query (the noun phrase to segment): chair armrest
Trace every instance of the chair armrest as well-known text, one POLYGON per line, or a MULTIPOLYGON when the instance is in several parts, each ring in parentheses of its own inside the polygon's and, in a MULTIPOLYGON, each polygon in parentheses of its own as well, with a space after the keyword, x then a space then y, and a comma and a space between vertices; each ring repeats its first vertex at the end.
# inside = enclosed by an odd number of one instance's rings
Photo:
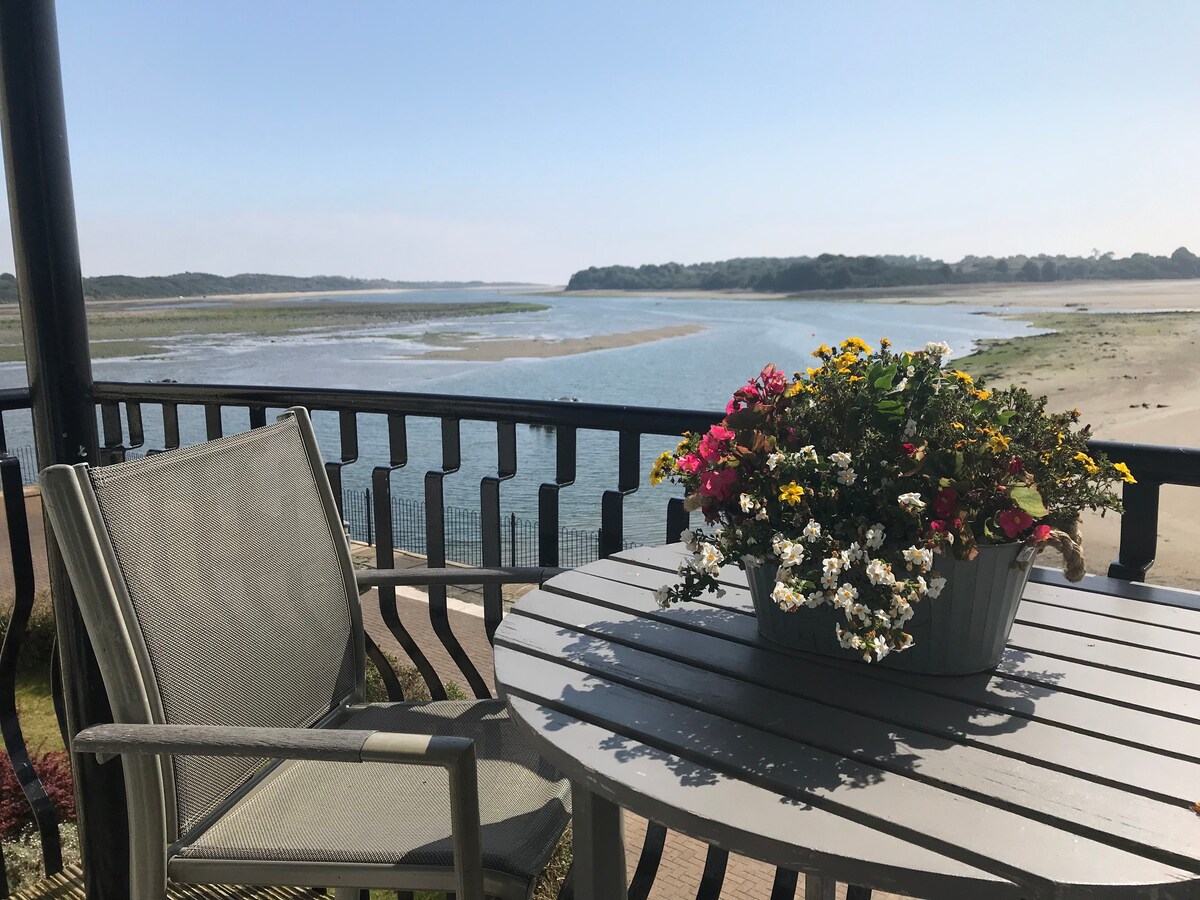
POLYGON ((448 770, 452 837, 455 857, 456 895, 463 900, 484 900, 477 772, 474 743, 470 738, 358 730, 269 728, 152 724, 110 724, 93 726, 77 734, 71 744, 75 752, 109 755, 121 753, 260 757, 330 761, 399 763, 442 766, 448 770))
POLYGON ((449 766, 473 745, 469 738, 355 730, 270 728, 152 724, 108 724, 94 726, 79 733, 71 743, 76 752, 110 755, 123 753, 260 757, 353 762, 389 762, 449 766))
POLYGON ((523 584, 543 584, 545 580, 568 570, 555 567, 510 567, 502 568, 436 567, 398 570, 394 569, 360 569, 354 572, 359 590, 377 586, 400 585, 417 586, 440 585, 523 584))

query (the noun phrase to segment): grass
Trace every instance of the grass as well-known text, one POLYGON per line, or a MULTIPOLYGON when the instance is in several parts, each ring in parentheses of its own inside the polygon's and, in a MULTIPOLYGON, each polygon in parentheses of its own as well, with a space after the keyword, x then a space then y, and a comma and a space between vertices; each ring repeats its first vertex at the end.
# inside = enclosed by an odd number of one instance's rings
MULTIPOLYGON (((180 335, 211 335, 252 334, 266 337, 287 335, 308 330, 326 330, 337 333, 363 328, 422 322, 441 319, 547 310, 544 304, 499 301, 453 304, 371 303, 349 301, 245 301, 223 306, 145 309, 133 303, 102 307, 90 306, 87 314, 93 358, 153 355, 163 354, 180 335)), ((15 306, 0 307, 0 362, 23 360, 20 316, 15 306)))

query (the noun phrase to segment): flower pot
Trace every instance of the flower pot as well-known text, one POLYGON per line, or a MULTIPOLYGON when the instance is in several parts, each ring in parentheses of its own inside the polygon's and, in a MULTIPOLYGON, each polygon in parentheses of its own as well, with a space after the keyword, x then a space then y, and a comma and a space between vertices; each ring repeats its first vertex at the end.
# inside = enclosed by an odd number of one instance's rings
MULTIPOLYGON (((914 615, 906 630, 915 638, 912 648, 891 653, 872 665, 919 673, 938 675, 963 675, 994 668, 1003 653, 1030 570, 1034 552, 1024 545, 1015 543, 980 547, 978 556, 972 561, 960 561, 949 553, 936 554, 934 568, 948 582, 937 598, 926 597, 914 606, 914 615)), ((745 569, 762 637, 790 648, 861 661, 861 654, 840 647, 834 626, 845 621, 843 612, 825 603, 813 609, 803 607, 793 612, 782 612, 771 599, 776 566, 746 564, 745 569)))

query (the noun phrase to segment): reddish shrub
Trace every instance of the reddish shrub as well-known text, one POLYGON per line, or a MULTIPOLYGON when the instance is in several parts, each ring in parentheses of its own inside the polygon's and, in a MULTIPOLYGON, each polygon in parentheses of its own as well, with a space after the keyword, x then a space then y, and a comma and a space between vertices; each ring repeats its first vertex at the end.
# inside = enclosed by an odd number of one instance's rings
MULTIPOLYGON (((68 755, 64 750, 31 754, 32 765, 39 776, 47 794, 56 806, 61 821, 74 821, 75 815, 73 784, 68 755)), ((31 810, 10 763, 7 753, 0 751, 0 840, 10 840, 26 827, 34 822, 31 810)))

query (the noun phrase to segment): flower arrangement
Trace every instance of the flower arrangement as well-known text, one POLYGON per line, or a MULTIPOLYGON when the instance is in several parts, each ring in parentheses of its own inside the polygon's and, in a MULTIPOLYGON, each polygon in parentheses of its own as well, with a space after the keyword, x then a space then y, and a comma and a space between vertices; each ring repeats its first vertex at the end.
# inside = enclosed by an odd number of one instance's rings
POLYGON ((819 364, 790 379, 771 364, 732 396, 723 420, 703 434, 686 434, 676 451, 660 455, 650 474, 653 483, 669 478, 686 487, 688 509, 699 509, 712 530, 683 533, 692 556, 680 565, 680 582, 657 591, 660 604, 695 599, 705 590, 719 590, 716 577, 723 562, 777 567, 771 598, 785 612, 831 604, 845 614, 837 626, 838 643, 872 661, 913 645, 905 627, 921 599, 937 597, 946 582, 937 572, 939 553, 974 559, 981 545, 1017 542, 1060 549, 1068 578, 1081 579, 1084 567, 1078 523, 1082 509, 1120 510, 1116 483, 1135 481, 1126 465, 1087 450, 1088 427, 1076 429, 1080 411, 1047 414, 1045 401, 1016 386, 992 392, 963 372, 948 369, 949 346, 934 342, 917 351, 893 351, 885 338, 877 352, 854 336, 833 349, 823 345, 813 353, 819 364))

